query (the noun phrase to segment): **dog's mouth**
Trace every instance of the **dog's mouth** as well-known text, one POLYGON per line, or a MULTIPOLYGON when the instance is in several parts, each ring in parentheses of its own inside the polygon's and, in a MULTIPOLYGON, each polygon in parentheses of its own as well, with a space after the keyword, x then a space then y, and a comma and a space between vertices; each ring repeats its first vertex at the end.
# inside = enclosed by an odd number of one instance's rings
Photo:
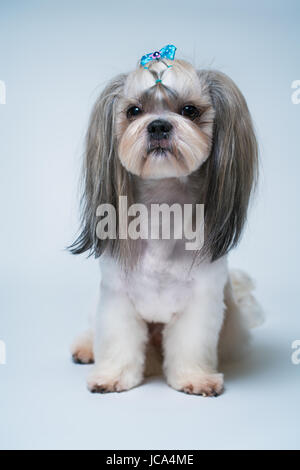
POLYGON ((154 156, 160 157, 162 156, 166 156, 167 154, 172 152, 172 150, 167 139, 164 140, 156 141, 150 143, 147 150, 147 155, 151 154, 154 156))

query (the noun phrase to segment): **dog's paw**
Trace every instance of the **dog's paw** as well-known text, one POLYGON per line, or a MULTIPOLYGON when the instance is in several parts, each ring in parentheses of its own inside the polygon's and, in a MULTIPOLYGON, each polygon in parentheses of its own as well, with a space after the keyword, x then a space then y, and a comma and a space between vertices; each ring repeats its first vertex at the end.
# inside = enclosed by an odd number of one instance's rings
POLYGON ((95 393, 99 393, 120 392, 128 390, 140 384, 143 378, 141 374, 136 372, 134 368, 129 367, 116 374, 108 373, 102 371, 98 368, 95 368, 89 377, 87 381, 87 386, 90 392, 95 393))
POLYGON ((93 354, 90 350, 82 349, 77 349, 72 355, 72 359, 74 363, 79 364, 90 364, 94 363, 94 359, 93 354))
POLYGON ((223 392, 224 388, 224 381, 223 374, 219 373, 202 373, 195 373, 189 374, 179 379, 177 378, 173 380, 171 379, 168 380, 169 385, 177 390, 190 394, 201 395, 204 397, 214 397, 218 396, 223 392))
POLYGON ((72 358, 74 363, 83 364, 90 364, 94 362, 93 345, 93 340, 92 333, 89 331, 84 334, 76 339, 72 345, 71 350, 72 358))

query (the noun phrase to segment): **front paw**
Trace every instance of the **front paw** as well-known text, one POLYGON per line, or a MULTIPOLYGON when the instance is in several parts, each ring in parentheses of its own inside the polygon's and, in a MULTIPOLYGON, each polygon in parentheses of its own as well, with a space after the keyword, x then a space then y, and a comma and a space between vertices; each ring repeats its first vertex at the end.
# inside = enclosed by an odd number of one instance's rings
POLYGON ((172 377, 168 377, 168 384, 173 388, 180 391, 190 394, 201 395, 204 397, 214 397, 218 396, 223 392, 224 388, 224 381, 223 374, 219 373, 207 373, 196 371, 198 372, 192 372, 185 374, 175 375, 172 377))
POLYGON ((87 386, 90 392, 95 393, 99 393, 120 392, 128 390, 140 384, 143 378, 142 374, 133 367, 127 367, 120 371, 116 373, 109 373, 98 367, 95 367, 88 379, 87 386))

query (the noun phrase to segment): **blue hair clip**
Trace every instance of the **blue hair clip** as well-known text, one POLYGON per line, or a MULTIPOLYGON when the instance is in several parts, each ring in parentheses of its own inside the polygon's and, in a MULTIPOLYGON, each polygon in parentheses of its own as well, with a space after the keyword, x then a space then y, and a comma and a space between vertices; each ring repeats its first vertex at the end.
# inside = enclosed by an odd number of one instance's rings
POLYGON ((154 53, 145 54, 141 59, 140 64, 146 68, 145 65, 150 62, 154 60, 165 59, 174 60, 176 49, 177 48, 173 45, 167 45, 158 51, 152 52, 154 53))

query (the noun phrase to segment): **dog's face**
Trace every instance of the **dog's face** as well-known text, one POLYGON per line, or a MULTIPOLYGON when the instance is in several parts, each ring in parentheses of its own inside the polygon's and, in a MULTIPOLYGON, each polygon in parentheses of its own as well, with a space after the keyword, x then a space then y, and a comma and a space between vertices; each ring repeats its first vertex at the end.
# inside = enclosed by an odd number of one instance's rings
POLYGON ((196 71, 190 64, 180 60, 167 61, 153 61, 147 69, 140 67, 128 76, 125 83, 123 93, 118 102, 116 124, 118 155, 122 164, 129 172, 144 178, 162 178, 187 176, 198 168, 210 156, 213 128, 214 111, 208 89, 201 83, 196 71))

